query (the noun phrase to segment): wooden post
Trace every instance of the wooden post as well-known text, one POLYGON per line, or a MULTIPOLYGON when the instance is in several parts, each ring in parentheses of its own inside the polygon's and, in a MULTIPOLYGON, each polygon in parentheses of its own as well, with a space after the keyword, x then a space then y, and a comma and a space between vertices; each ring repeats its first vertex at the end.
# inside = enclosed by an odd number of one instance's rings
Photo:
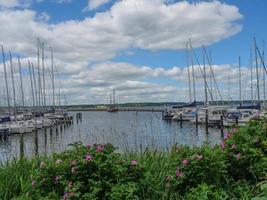
POLYGON ((237 126, 239 122, 238 121, 238 116, 236 116, 235 121, 235 122, 237 126))
POLYGON ((183 121, 182 117, 182 113, 180 113, 180 126, 182 129, 182 124, 183 122, 182 119, 183 121))
POLYGON ((205 122, 206 132, 208 135, 208 110, 206 110, 205 113, 205 122))
POLYGON ((198 129, 198 114, 196 110, 196 129, 198 129))
POLYGON ((220 120, 221 136, 223 138, 224 138, 224 134, 223 121, 223 115, 221 115, 220 120))
POLYGON ((38 156, 38 134, 36 130, 34 133, 34 144, 35 156, 38 156))
POLYGON ((20 134, 20 158, 21 160, 24 156, 24 138, 23 134, 20 134))

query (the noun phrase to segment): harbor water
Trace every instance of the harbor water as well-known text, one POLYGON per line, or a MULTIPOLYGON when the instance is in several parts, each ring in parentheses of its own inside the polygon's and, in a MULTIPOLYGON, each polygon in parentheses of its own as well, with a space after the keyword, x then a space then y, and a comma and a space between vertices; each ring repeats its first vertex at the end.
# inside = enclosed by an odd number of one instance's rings
POLYGON ((159 112, 120 112, 116 113, 100 112, 82 112, 82 119, 77 118, 74 112, 69 114, 74 116, 73 124, 62 124, 51 128, 41 129, 36 132, 24 134, 20 134, 12 135, 6 138, 2 138, 0 142, 0 161, 11 159, 14 157, 24 156, 29 158, 38 155, 49 155, 54 152, 61 152, 69 148, 71 143, 80 142, 84 144, 105 143, 112 143, 118 150, 123 152, 128 151, 143 151, 147 148, 153 149, 166 150, 176 144, 194 146, 201 146, 206 140, 211 144, 219 143, 222 139, 221 129, 215 128, 209 128, 207 133, 205 126, 197 126, 189 122, 183 122, 182 125, 178 122, 170 122, 162 120, 162 114, 159 112))

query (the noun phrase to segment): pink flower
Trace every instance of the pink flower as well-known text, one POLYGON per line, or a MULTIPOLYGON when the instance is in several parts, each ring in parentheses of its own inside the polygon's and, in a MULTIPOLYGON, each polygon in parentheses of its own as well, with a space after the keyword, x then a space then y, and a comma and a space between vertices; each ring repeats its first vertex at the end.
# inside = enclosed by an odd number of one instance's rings
POLYGON ((237 128, 233 128, 231 131, 232 133, 236 133, 237 132, 237 128))
POLYGON ((60 159, 59 158, 56 162, 56 164, 58 164, 62 163, 62 160, 60 159))
POLYGON ((85 158, 86 161, 91 161, 92 159, 91 155, 86 155, 85 158))
POLYGON ((234 149, 236 148, 236 144, 232 144, 231 148, 234 149))
POLYGON ((34 179, 31 184, 32 184, 32 188, 33 187, 36 185, 36 181, 34 179))
POLYGON ((101 146, 97 146, 96 151, 98 152, 102 152, 103 151, 103 147, 101 146))
POLYGON ((68 193, 64 193, 63 198, 63 200, 67 200, 68 197, 68 193))
POLYGON ((224 140, 228 140, 230 138, 230 134, 228 133, 227 132, 224 136, 224 140))
POLYGON ((222 142, 220 144, 222 150, 226 149, 225 148, 225 144, 226 143, 222 142))
POLYGON ((185 159, 185 160, 182 161, 183 165, 186 166, 189 164, 189 161, 185 159))
POLYGON ((235 156, 237 160, 240 160, 241 156, 241 154, 239 153, 237 154, 235 155, 237 156, 235 156))
POLYGON ((56 184, 60 179, 60 176, 56 176, 54 180, 55 180, 56 184))
POLYGON ((132 160, 131 163, 132 166, 136 166, 137 165, 137 161, 136 160, 132 160))
POLYGON ((46 166, 46 164, 42 161, 40 164, 40 168, 45 168, 46 166))
POLYGON ((63 200, 66 200, 70 198, 71 197, 75 196, 75 193, 71 192, 72 193, 65 192, 63 196, 63 200))
POLYGON ((183 177, 184 175, 177 166, 176 172, 176 176, 179 177, 183 177))
POLYGON ((71 168, 71 173, 74 174, 76 173, 76 168, 74 167, 71 168))
POLYGON ((92 145, 88 144, 87 143, 86 148, 91 148, 91 146, 92 145))

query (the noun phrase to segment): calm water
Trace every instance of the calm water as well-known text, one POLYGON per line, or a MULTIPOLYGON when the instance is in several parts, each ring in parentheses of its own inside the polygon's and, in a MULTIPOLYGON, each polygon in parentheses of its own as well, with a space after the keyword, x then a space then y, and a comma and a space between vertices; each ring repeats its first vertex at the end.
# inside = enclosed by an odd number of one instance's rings
POLYGON ((197 131, 196 127, 189 122, 184 122, 182 128, 179 122, 167 122, 162 120, 161 113, 145 112, 120 112, 116 113, 100 112, 83 112, 81 121, 76 119, 75 113, 70 113, 74 115, 74 123, 71 125, 64 125, 52 128, 39 130, 37 133, 32 133, 21 135, 13 135, 5 140, 3 138, 0 142, 0 160, 4 160, 9 159, 15 156, 18 157, 22 155, 29 157, 39 154, 49 154, 52 152, 60 152, 70 147, 67 145, 76 142, 82 142, 85 144, 104 143, 108 142, 113 144, 122 151, 141 151, 146 148, 157 149, 167 149, 176 143, 179 144, 194 146, 195 145, 200 146, 204 141, 208 141, 213 144, 218 143, 221 139, 221 134, 219 129, 209 129, 209 133, 207 134, 204 126, 199 126, 197 131))

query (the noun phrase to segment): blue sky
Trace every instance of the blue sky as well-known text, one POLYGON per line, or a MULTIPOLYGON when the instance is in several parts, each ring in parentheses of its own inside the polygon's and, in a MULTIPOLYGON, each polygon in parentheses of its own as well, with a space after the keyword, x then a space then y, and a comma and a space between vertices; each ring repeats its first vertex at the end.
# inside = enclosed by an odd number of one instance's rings
MULTIPOLYGON (((244 64, 249 63, 249 49, 252 44, 252 40, 254 36, 256 37, 260 46, 262 46, 262 42, 267 40, 266 36, 267 28, 264 24, 267 17, 266 8, 267 10, 267 2, 263 0, 240 0, 224 0, 223 2, 228 4, 237 6, 244 18, 239 21, 242 26, 242 31, 238 34, 209 46, 212 52, 213 57, 217 64, 233 63, 237 61, 239 54, 244 60, 244 64)), ((88 2, 84 0, 79 1, 75 0, 69 3, 56 3, 52 1, 46 1, 39 3, 32 4, 33 9, 39 12, 44 12, 49 14, 51 23, 59 23, 68 20, 82 20, 89 16, 93 16, 98 12, 103 12, 109 9, 113 5, 115 1, 112 1, 99 7, 98 9, 84 12, 80 12, 88 5, 88 2)), ((129 62, 140 65, 147 65, 153 67, 158 67, 162 66, 167 67, 171 67, 175 65, 185 65, 186 63, 184 50, 178 51, 161 51, 153 52, 134 48, 129 50, 135 54, 129 55, 126 53, 121 53, 115 58, 112 60, 117 61, 129 62)), ((178 2, 177 0, 173 2, 178 2)))
MULTIPOLYGON (((55 57, 58 69, 61 74, 63 85, 67 88, 63 89, 71 103, 107 103, 110 91, 114 88, 118 90, 118 96, 122 102, 156 101, 188 101, 189 93, 188 89, 186 53, 184 43, 193 36, 193 44, 201 61, 201 55, 200 46, 205 44, 212 55, 215 73, 221 92, 225 98, 229 97, 229 92, 232 99, 237 99, 237 71, 236 64, 240 55, 242 60, 242 81, 244 89, 243 98, 248 100, 249 70, 249 55, 253 37, 257 38, 258 45, 261 49, 263 41, 267 41, 266 34, 267 28, 264 21, 267 17, 267 2, 263 0, 195 1, 160 0, 124 0, 124 2, 109 0, 45 0, 41 1, 29 0, 1 0, 0 5, 0 21, 6 24, 6 33, 0 34, 1 42, 7 49, 11 49, 14 53, 22 56, 22 60, 28 58, 36 63, 36 38, 39 37, 47 46, 52 46, 55 50, 55 57), (133 7, 136 2, 141 3, 135 8, 133 7), (17 28, 10 25, 18 23, 17 28), (232 91, 227 90, 231 84, 232 91), (184 12, 185 17, 178 12, 184 12), (21 35, 16 34, 21 30, 21 35), (231 81, 225 82, 230 77, 231 81)), ((202 78, 198 74, 197 85, 199 99, 203 99, 202 91, 203 87, 202 78)), ((46 53, 47 63, 49 63, 49 53, 46 53)), ((261 89, 262 97, 265 91, 261 89)))

